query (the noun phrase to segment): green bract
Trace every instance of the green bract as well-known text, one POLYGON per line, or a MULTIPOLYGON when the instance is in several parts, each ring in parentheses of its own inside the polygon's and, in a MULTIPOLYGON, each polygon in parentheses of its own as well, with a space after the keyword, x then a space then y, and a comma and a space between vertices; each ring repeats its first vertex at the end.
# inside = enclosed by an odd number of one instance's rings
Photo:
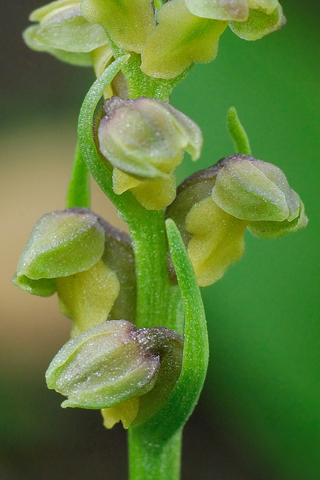
POLYGON ((167 103, 159 100, 142 97, 134 100, 125 100, 114 97, 104 103, 105 117, 101 120, 98 131, 100 150, 104 156, 115 168, 113 175, 113 184, 115 193, 120 194, 130 189, 142 205, 148 209, 161 209, 172 202, 175 197, 175 180, 173 172, 174 168, 181 162, 183 149, 189 152, 195 161, 199 156, 202 144, 202 137, 200 129, 190 119, 167 103))
POLYGON ((80 8, 80 1, 70 1, 57 1, 36 10, 30 15, 30 20, 39 22, 39 23, 26 29, 23 35, 25 41, 30 48, 34 50, 47 52, 55 56, 59 59, 65 62, 81 66, 88 66, 92 65, 92 58, 91 53, 103 46, 111 53, 106 34, 101 26, 91 24, 81 15, 80 8))

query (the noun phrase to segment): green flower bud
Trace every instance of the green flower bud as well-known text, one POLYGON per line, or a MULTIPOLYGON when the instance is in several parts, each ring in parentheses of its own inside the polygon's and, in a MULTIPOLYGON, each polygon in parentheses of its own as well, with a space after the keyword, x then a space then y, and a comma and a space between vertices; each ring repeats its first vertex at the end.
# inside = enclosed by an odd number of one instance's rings
MULTIPOLYGON (((199 286, 205 286, 210 285, 222 277, 228 267, 241 258, 244 251, 244 244, 243 235, 248 222, 236 219, 221 209, 212 201, 211 192, 216 182, 217 176, 224 164, 224 159, 212 167, 196 173, 189 177, 178 187, 176 200, 166 209, 166 218, 172 218, 176 223, 180 231, 195 272, 199 286)), ((170 260, 169 269, 172 275, 173 268, 170 260)))
POLYGON ((158 78, 168 79, 176 77, 194 63, 210 62, 216 57, 218 49, 218 43, 220 36, 229 24, 225 21, 213 20, 210 18, 202 18, 191 13, 185 4, 185 0, 171 0, 162 7, 158 13, 157 18, 158 24, 147 40, 142 55, 142 59, 141 70, 147 75, 158 78))
POLYGON ((150 0, 135 0, 125 1, 103 0, 82 0, 81 7, 82 14, 87 20, 93 24, 98 24, 102 26, 116 45, 127 50, 140 53, 147 38, 151 33, 155 25, 155 18, 153 9, 150 0))
POLYGON ((180 230, 200 286, 210 285, 223 276, 228 266, 241 258, 244 250, 243 235, 246 227, 256 236, 263 238, 275 238, 304 228, 308 221, 300 197, 289 187, 286 177, 280 169, 268 163, 257 160, 247 155, 237 154, 225 158, 212 167, 189 177, 178 189, 176 199, 166 211, 166 217, 174 220, 180 230))
POLYGON ((106 101, 104 108, 106 115, 101 121, 98 130, 98 134, 100 149, 105 158, 115 167, 113 175, 113 185, 115 193, 120 194, 130 189, 142 205, 149 209, 161 209, 172 202, 175 197, 175 179, 173 173, 174 168, 181 162, 183 149, 192 155, 193 161, 199 157, 202 144, 202 137, 200 129, 190 119, 167 103, 160 100, 145 98, 126 100, 115 97, 106 101))
POLYGON ((105 221, 88 210, 81 208, 73 208, 65 211, 54 212, 41 218, 34 228, 26 247, 20 259, 17 272, 12 282, 22 289, 37 295, 48 296, 58 291, 60 309, 65 315, 73 320, 72 336, 107 320, 112 310, 112 317, 116 319, 125 317, 133 321, 135 320, 136 299, 136 285, 134 255, 128 235, 112 227, 105 221))
POLYGON ((51 54, 65 62, 81 66, 88 66, 92 65, 92 60, 91 53, 103 46, 108 47, 108 52, 112 51, 108 45, 107 35, 100 25, 94 25, 90 23, 81 15, 80 8, 80 0, 59 0, 36 10, 30 15, 30 20, 39 22, 37 25, 31 26, 25 30, 23 37, 27 45, 32 49, 38 51, 43 51, 51 54))
POLYGON ((118 415, 127 428, 137 414, 144 418, 160 408, 170 393, 180 373, 182 362, 182 355, 183 339, 176 333, 161 327, 137 330, 134 325, 124 320, 108 321, 94 327, 78 335, 65 344, 52 361, 46 373, 47 386, 68 397, 63 403, 62 407, 77 407, 93 409, 104 409, 103 413, 106 426, 111 427, 112 420, 118 415), (146 400, 149 392, 159 383, 164 387, 157 390, 157 395, 146 400), (165 368, 160 367, 164 362, 165 368), (115 416, 115 407, 117 412, 115 416))

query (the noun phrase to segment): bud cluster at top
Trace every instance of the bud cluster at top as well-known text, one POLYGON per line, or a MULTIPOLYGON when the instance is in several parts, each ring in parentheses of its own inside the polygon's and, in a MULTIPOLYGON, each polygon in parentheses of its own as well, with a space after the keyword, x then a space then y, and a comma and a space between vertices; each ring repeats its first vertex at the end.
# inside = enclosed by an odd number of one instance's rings
POLYGON ((256 40, 282 27, 286 21, 281 7, 277 0, 169 0, 158 11, 150 0, 126 0, 119 2, 112 0, 58 0, 34 11, 29 19, 38 23, 28 28, 24 33, 24 38, 29 47, 35 50, 48 52, 63 61, 82 66, 92 65, 99 76, 112 56, 114 47, 141 55, 141 69, 148 76, 165 79, 175 78, 191 65, 198 62, 208 62, 214 59, 217 53, 219 38, 228 25, 236 35, 247 40, 256 40))

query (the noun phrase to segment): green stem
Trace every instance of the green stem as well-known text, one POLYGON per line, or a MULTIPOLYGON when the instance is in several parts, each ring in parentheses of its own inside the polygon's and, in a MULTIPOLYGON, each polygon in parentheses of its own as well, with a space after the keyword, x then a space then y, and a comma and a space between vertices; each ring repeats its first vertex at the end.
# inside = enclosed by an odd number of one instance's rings
POLYGON ((129 431, 129 444, 130 480, 179 480, 180 476, 181 451, 182 439, 182 430, 178 430, 174 435, 165 442, 160 445, 153 444, 151 439, 141 435, 140 430, 133 427, 129 431))
POLYGON ((182 328, 181 321, 181 314, 177 315, 175 311, 179 304, 179 294, 175 288, 171 286, 166 266, 167 256, 167 245, 164 220, 164 215, 162 211, 149 211, 142 207, 130 192, 126 192, 121 195, 115 195, 112 186, 112 173, 108 165, 100 156, 96 148, 92 134, 92 127, 94 112, 106 86, 114 77, 119 70, 128 61, 129 55, 116 59, 94 83, 90 89, 84 101, 79 115, 78 132, 79 145, 85 162, 90 172, 100 187, 117 208, 120 216, 128 224, 131 233, 137 268, 137 278, 138 292, 137 299, 138 323, 139 327, 151 327, 161 325, 181 332, 182 328))
POLYGON ((183 316, 181 313, 181 299, 178 288, 172 284, 169 278, 167 267, 167 261, 168 249, 163 211, 148 211, 141 207, 140 211, 136 210, 134 216, 123 214, 122 216, 129 226, 136 261, 137 283, 137 314, 136 323, 138 328, 144 327, 148 328, 160 325, 177 331, 182 334, 183 326, 183 316))
POLYGON ((72 171, 68 187, 66 204, 66 208, 81 207, 90 208, 90 195, 89 172, 87 166, 83 160, 79 146, 77 143, 76 149, 72 171))

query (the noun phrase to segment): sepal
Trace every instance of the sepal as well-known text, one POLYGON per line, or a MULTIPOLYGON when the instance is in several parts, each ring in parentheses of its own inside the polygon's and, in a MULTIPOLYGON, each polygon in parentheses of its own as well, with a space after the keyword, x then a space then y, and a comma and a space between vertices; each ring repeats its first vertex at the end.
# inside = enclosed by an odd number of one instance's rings
POLYGON ((229 25, 232 31, 238 36, 243 39, 251 41, 257 40, 282 28, 286 23, 286 19, 283 13, 283 9, 279 3, 278 5, 271 13, 267 13, 266 11, 258 9, 250 9, 248 19, 244 22, 232 21, 229 25))
POLYGON ((243 21, 247 20, 249 11, 248 4, 247 0, 217 0, 213 1, 203 0, 185 0, 185 3, 190 12, 195 15, 200 17, 220 20, 229 21, 235 20, 238 21, 243 21))
POLYGON ((133 421, 136 425, 142 423, 156 413, 167 400, 181 372, 183 349, 183 338, 177 333, 162 327, 136 330, 135 325, 123 320, 112 320, 93 327, 78 335, 65 344, 50 364, 46 374, 47 386, 68 397, 63 403, 62 407, 77 407, 93 409, 103 409, 104 425, 110 428, 121 419, 126 429, 133 421))
POLYGON ((69 209, 64 211, 57 211, 44 215, 36 224, 18 263, 17 272, 18 276, 24 275, 33 280, 44 278, 49 279, 71 275, 89 269, 101 258, 104 250, 104 231, 96 216, 88 210, 82 209, 69 209))
POLYGON ((47 386, 68 397, 63 403, 62 407, 77 407, 95 409, 107 408, 129 399, 146 393, 154 386, 160 366, 159 358, 148 352, 149 345, 144 346, 140 345, 134 325, 123 320, 105 322, 89 329, 70 340, 65 344, 52 361, 46 373, 47 386))
POLYGON ((91 53, 92 52, 108 43, 106 34, 101 26, 91 24, 81 15, 80 8, 80 1, 74 1, 70 0, 54 2, 34 11, 30 16, 30 20, 39 22, 38 24, 27 28, 23 33, 23 37, 27 45, 32 49, 38 51, 43 51, 51 54, 61 60, 75 65, 84 66, 89 66, 92 64, 91 53))
POLYGON ((43 279, 33 280, 24 275, 18 276, 16 273, 13 279, 12 283, 17 286, 22 290, 34 295, 46 297, 53 295, 57 290, 56 283, 55 279, 43 279))
POLYGON ((225 165, 220 171, 212 192, 212 198, 217 205, 231 215, 239 219, 250 221, 274 221, 279 222, 296 218, 299 212, 300 200, 298 195, 290 188, 287 180, 283 172, 276 166, 247 155, 238 154, 227 158, 225 165))
POLYGON ((155 26, 155 18, 153 9, 150 0, 133 0, 122 2, 111 0, 82 0, 81 7, 82 14, 90 23, 101 25, 105 30, 113 41, 117 46, 126 50, 141 53, 143 45, 155 26))

